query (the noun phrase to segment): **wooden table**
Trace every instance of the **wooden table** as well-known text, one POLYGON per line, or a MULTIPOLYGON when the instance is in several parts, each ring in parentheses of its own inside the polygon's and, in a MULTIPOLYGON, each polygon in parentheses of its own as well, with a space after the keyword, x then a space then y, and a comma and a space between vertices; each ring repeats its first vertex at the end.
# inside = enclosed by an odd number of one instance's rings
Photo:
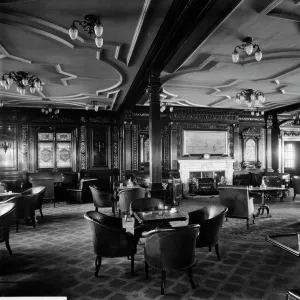
POLYGON ((300 245, 298 241, 298 234, 296 233, 290 233, 292 234, 278 235, 268 236, 266 237, 266 241, 290 253, 298 257, 300 257, 300 245))
MULTIPOLYGON (((257 192, 261 194, 261 204, 258 209, 258 213, 257 211, 256 216, 257 217, 264 214, 264 210, 266 209, 268 218, 272 216, 269 213, 269 207, 266 203, 266 202, 270 197, 270 193, 276 191, 281 191, 283 192, 288 191, 288 188, 284 187, 251 187, 253 188, 249 188, 249 192, 257 192)), ((283 195, 283 193, 281 197, 280 198, 282 202, 283 195)))
POLYGON ((177 211, 173 213, 169 210, 154 210, 156 211, 138 212, 133 212, 134 217, 141 223, 144 224, 151 224, 155 223, 159 225, 157 226, 162 226, 167 223, 174 221, 186 221, 186 217, 181 213, 177 211))

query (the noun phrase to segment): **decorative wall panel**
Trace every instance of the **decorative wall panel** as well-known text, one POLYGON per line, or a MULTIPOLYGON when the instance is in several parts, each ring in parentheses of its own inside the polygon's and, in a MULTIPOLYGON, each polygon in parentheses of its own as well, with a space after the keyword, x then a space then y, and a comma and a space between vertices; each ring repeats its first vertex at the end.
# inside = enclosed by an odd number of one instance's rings
POLYGON ((71 141, 71 133, 56 133, 56 140, 59 141, 71 141))
POLYGON ((86 168, 86 126, 81 126, 80 129, 80 168, 83 170, 87 169, 86 168))
POLYGON ((57 168, 71 168, 72 166, 71 158, 72 148, 71 142, 57 142, 56 147, 56 154, 57 168))
POLYGON ((54 168, 54 144, 50 142, 39 142, 38 145, 38 168, 54 168))
POLYGON ((28 135, 28 125, 26 124, 22 124, 21 131, 21 154, 22 170, 23 172, 28 171, 28 143, 27 139, 28 135))
POLYGON ((93 168, 109 167, 108 158, 108 154, 111 148, 108 142, 108 133, 109 127, 99 127, 95 128, 91 128, 91 139, 90 144, 91 142, 90 155, 90 166, 93 168))
POLYGON ((16 136, 17 132, 17 127, 14 125, 0 125, 0 170, 17 170, 17 140, 16 136))
POLYGON ((138 129, 137 131, 138 127, 137 125, 132 125, 132 159, 133 157, 132 164, 132 170, 138 170, 138 134, 137 136, 138 129))
POLYGON ((38 141, 53 141, 54 139, 54 134, 52 133, 38 133, 38 141))
POLYGON ((112 131, 112 152, 113 164, 113 168, 119 168, 119 159, 118 152, 119 154, 118 141, 118 131, 119 131, 117 126, 113 126, 112 131))

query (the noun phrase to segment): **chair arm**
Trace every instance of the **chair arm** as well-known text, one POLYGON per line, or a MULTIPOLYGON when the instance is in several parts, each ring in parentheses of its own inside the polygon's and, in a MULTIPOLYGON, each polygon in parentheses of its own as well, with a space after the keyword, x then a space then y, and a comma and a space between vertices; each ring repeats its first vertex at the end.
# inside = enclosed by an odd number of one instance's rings
POLYGON ((67 191, 76 192, 82 192, 82 190, 80 189, 74 189, 68 188, 67 191))
POLYGON ((146 238, 149 237, 154 234, 157 230, 155 228, 154 230, 148 231, 142 233, 142 237, 146 238))

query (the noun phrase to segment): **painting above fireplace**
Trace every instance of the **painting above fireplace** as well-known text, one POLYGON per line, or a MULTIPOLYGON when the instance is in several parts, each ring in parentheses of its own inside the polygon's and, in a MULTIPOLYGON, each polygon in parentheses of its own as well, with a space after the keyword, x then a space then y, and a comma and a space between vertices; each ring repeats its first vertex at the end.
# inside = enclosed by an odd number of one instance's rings
POLYGON ((228 135, 227 131, 214 131, 192 130, 183 130, 183 155, 197 155, 202 154, 221 155, 228 154, 228 135))

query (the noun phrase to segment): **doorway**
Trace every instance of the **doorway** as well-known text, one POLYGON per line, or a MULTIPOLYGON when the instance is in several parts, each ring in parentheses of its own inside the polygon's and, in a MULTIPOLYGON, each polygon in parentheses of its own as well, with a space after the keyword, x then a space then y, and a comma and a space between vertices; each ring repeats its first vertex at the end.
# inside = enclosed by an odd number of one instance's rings
POLYGON ((294 175, 300 175, 300 141, 285 141, 284 144, 284 173, 289 173, 291 177, 294 175))

